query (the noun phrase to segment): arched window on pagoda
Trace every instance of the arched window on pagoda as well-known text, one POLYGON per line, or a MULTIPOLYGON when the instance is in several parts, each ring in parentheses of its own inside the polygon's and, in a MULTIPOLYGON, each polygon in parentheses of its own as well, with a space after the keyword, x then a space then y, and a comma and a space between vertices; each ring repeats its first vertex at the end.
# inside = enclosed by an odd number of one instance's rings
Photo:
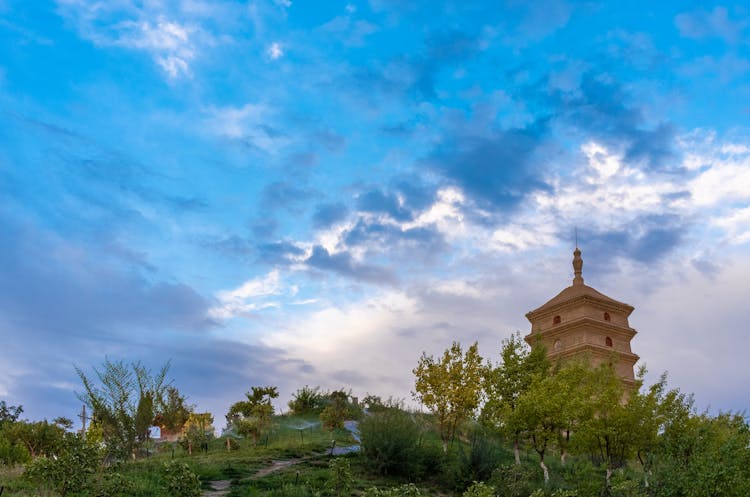
POLYGON ((605 321, 609 321, 611 320, 610 316, 608 312, 604 312, 604 319, 605 321))
POLYGON ((561 323, 561 317, 558 315, 553 318, 553 325, 556 325, 561 323))
POLYGON ((606 346, 611 347, 613 346, 613 342, 611 338, 610 337, 606 337, 605 342, 606 346))

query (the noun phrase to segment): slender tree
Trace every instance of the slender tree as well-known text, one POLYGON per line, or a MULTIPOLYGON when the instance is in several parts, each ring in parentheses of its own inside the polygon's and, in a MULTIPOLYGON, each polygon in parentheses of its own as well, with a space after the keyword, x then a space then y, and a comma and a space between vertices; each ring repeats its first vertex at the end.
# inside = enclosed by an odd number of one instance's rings
POLYGON ((454 342, 438 360, 423 352, 417 366, 413 371, 416 378, 413 397, 430 410, 435 416, 438 430, 440 434, 444 451, 447 451, 448 442, 452 441, 461 422, 472 416, 479 405, 482 393, 482 378, 484 371, 481 357, 478 352, 478 346, 476 342, 463 353, 460 343, 454 342))

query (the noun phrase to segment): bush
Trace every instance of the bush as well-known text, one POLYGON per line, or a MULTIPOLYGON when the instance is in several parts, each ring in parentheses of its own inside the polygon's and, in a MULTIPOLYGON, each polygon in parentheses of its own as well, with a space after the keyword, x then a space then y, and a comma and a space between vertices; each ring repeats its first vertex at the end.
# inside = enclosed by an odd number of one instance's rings
POLYGON ((353 482, 353 478, 350 463, 346 458, 335 458, 330 461, 329 466, 331 474, 328 485, 332 495, 337 497, 341 497, 350 495, 353 482))
POLYGON ((524 465, 509 464, 501 466, 494 471, 489 481, 496 489, 499 495, 506 497, 526 497, 530 495, 537 486, 537 472, 535 468, 524 465))
POLYGON ((410 483, 396 487, 394 487, 387 489, 380 489, 373 487, 368 489, 363 493, 363 497, 421 497, 424 495, 416 485, 410 483))
POLYGON ((420 429, 408 412, 395 408, 389 408, 374 413, 362 420, 359 425, 362 453, 369 464, 377 473, 387 475, 402 475, 411 476, 416 472, 418 461, 418 444, 420 433, 420 429))
POLYGON ((495 489, 491 486, 482 482, 475 482, 463 493, 463 497, 495 497, 495 489))
POLYGON ((445 484, 459 491, 466 489, 473 481, 486 481, 491 477, 493 470, 498 467, 501 459, 501 451, 499 446, 480 429, 476 429, 472 435, 468 446, 458 443, 453 445, 446 455, 442 467, 442 476, 445 484))
POLYGON ((94 486, 93 496, 98 497, 131 497, 136 494, 136 487, 131 479, 118 472, 104 472, 94 486))
POLYGON ((4 465, 11 466, 13 465, 27 462, 30 458, 28 450, 20 443, 13 442, 4 436, 3 435, 2 431, 0 431, 0 466, 4 465))
POLYGON ((196 474, 192 472, 190 468, 187 464, 177 461, 171 461, 164 464, 163 471, 164 478, 167 488, 166 495, 170 497, 200 497, 202 494, 200 481, 196 474))
POLYGON ((58 452, 52 457, 38 457, 27 465, 24 476, 31 481, 40 484, 48 484, 64 497, 70 493, 80 492, 90 485, 92 477, 95 472, 99 462, 99 452, 97 448, 87 444, 80 436, 68 433, 64 436, 58 452))

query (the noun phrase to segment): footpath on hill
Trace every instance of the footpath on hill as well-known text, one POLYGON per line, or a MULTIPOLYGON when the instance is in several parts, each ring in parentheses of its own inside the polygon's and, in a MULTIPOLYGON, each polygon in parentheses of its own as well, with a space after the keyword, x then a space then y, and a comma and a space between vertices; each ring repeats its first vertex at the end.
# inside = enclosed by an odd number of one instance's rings
MULTIPOLYGON (((351 434, 356 441, 354 445, 342 447, 335 447, 330 451, 330 455, 343 455, 360 450, 360 440, 358 422, 354 420, 344 421, 344 426, 351 434)), ((297 464, 310 457, 300 458, 281 460, 274 460, 267 466, 258 470, 251 478, 256 479, 264 477, 274 472, 297 464)), ((231 480, 216 480, 209 482, 210 490, 205 490, 202 497, 222 497, 228 494, 230 489, 231 484, 231 480)))

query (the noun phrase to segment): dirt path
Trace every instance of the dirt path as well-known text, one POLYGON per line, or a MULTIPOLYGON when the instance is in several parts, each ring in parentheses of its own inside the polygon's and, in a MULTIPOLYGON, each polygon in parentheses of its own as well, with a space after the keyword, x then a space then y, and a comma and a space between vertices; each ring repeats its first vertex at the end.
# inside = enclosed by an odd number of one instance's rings
POLYGON ((299 458, 297 459, 281 460, 277 460, 273 461, 270 465, 259 470, 251 477, 254 479, 261 478, 269 474, 279 470, 296 464, 303 460, 299 458))

